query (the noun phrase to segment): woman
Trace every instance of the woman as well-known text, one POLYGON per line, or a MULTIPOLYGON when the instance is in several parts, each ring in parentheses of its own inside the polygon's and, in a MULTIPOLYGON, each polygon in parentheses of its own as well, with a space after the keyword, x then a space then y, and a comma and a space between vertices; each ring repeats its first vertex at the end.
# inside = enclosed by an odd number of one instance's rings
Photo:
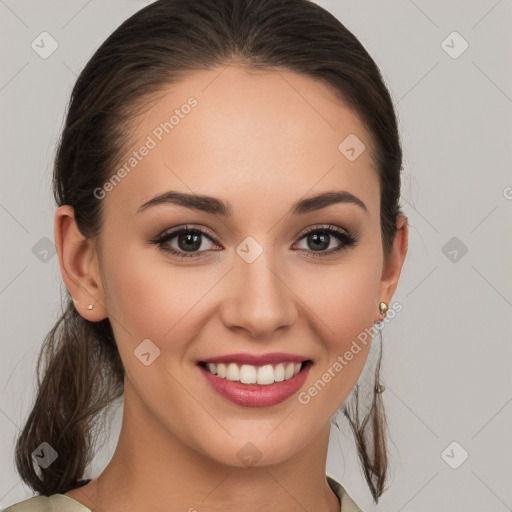
POLYGON ((61 271, 69 295, 64 314, 45 340, 46 365, 35 404, 16 445, 16 464, 21 477, 38 495, 6 510, 99 511, 184 510, 361 511, 340 483, 325 473, 331 419, 341 408, 355 435, 362 468, 375 502, 384 491, 387 471, 385 423, 377 361, 368 414, 359 417, 359 380, 372 342, 362 335, 385 320, 407 251, 407 221, 399 206, 402 155, 393 104, 376 65, 355 37, 331 14, 308 0, 159 0, 131 16, 99 48, 76 80, 54 169, 55 237, 61 271), (90 480, 83 477, 93 454, 93 426, 99 413, 123 395, 123 422, 115 453, 103 472, 90 480))

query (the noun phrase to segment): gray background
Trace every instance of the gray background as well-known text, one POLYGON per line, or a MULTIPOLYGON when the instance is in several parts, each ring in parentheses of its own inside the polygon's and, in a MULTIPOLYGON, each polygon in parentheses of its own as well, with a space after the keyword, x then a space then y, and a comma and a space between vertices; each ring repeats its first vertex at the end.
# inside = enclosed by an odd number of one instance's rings
MULTIPOLYGON (((384 329, 383 383, 388 387, 383 396, 391 432, 391 487, 375 508, 360 469, 351 437, 343 424, 341 433, 333 427, 327 467, 365 511, 512 511, 512 460, 511 283, 511 217, 512 199, 511 152, 512 117, 511 40, 512 1, 363 1, 327 0, 317 2, 332 12, 358 37, 380 67, 396 104, 405 153, 402 204, 410 222, 409 252, 395 298, 404 308, 384 329), (465 40, 470 46, 454 59, 465 40), (456 30, 464 40, 451 35, 456 30)), ((61 277, 57 258, 52 250, 54 205, 51 194, 52 161, 72 83, 92 53, 123 20, 149 2, 131 0, 47 1, 0 0, 1 75, 0 80, 2 183, 0 190, 1 267, 0 298, 2 345, 0 380, 0 426, 1 430, 0 509, 32 495, 14 471, 13 452, 15 438, 31 406, 35 383, 35 360, 44 336, 60 314, 61 277), (47 58, 42 58, 30 45, 45 30, 58 42, 58 48, 47 58)), ((112 429, 87 476, 96 476, 110 459, 119 431, 122 403, 114 411, 112 429)))

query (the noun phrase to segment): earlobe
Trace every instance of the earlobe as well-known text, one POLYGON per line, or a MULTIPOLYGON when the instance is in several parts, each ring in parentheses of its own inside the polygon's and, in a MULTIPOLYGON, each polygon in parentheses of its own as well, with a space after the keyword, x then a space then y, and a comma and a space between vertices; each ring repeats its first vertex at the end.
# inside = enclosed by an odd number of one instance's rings
POLYGON ((54 234, 61 273, 67 289, 71 295, 75 306, 79 314, 86 319, 94 322, 102 320, 108 316, 104 304, 104 298, 101 278, 98 271, 96 245, 94 240, 85 238, 78 228, 74 214, 74 209, 69 205, 63 205, 56 210, 54 222, 54 234))
POLYGON ((379 290, 378 300, 390 304, 393 296, 397 287, 402 268, 408 249, 408 218, 403 214, 399 214, 397 221, 397 228, 390 253, 387 259, 384 263, 379 290))

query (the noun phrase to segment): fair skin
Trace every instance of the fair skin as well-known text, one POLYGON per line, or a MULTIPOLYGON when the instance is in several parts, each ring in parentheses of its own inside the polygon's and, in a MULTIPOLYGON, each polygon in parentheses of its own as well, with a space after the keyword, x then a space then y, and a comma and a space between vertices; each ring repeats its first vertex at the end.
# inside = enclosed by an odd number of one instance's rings
MULTIPOLYGON (((379 181, 371 156, 372 139, 357 115, 345 107, 327 88, 314 80, 288 72, 250 71, 232 66, 193 73, 181 82, 166 88, 134 124, 135 151, 151 133, 192 95, 199 104, 118 184, 102 200, 105 211, 99 240, 85 239, 77 229, 71 206, 60 206, 55 215, 55 238, 63 278, 80 314, 93 323, 109 317, 125 369, 123 423, 116 451, 103 473, 67 495, 95 511, 202 511, 339 511, 340 503, 326 482, 325 469, 331 418, 352 390, 363 369, 369 350, 369 343, 307 404, 299 403, 296 395, 271 407, 247 407, 230 402, 213 390, 197 371, 196 360, 237 352, 253 353, 287 352, 306 356, 314 362, 302 390, 307 390, 349 347, 359 334, 379 319, 379 301, 391 304, 407 249, 408 230, 405 216, 399 216, 392 252, 385 261, 381 241, 379 181), (215 197, 231 204, 232 216, 225 217, 172 204, 161 204, 136 213, 139 207, 154 196, 170 190, 215 197), (179 258, 148 242, 169 229, 190 225, 219 237, 217 242, 205 235, 192 258, 179 258), (346 190, 364 202, 366 210, 351 202, 336 203, 316 211, 293 215, 288 212, 295 201, 331 190, 346 190), (334 225, 357 237, 357 244, 318 259, 310 256, 339 247, 342 243, 333 234, 320 252, 304 236, 306 230, 334 225), (357 134, 367 148, 355 161, 349 161, 337 148, 349 134, 357 134), (248 264, 235 250, 250 235, 264 250, 254 262, 248 264), (147 338, 160 348, 160 356, 146 367, 133 352, 147 338), (250 441, 262 455, 252 467, 245 467, 236 453, 250 441)), ((176 236, 164 245, 185 253, 176 236)))

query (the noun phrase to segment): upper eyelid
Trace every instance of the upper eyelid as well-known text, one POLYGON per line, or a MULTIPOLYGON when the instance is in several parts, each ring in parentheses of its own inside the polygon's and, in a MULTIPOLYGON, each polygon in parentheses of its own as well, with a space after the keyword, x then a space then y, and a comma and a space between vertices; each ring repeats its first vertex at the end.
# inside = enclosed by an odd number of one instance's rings
POLYGON ((309 226, 300 231, 296 236, 301 237, 312 232, 325 230, 326 231, 343 232, 348 236, 352 236, 351 231, 347 230, 347 229, 340 226, 336 226, 330 223, 325 224, 309 226))
POLYGON ((187 224, 187 225, 182 226, 165 230, 159 235, 154 240, 158 240, 167 236, 174 236, 182 232, 197 231, 202 235, 204 235, 212 239, 216 243, 220 243, 217 236, 213 234, 213 231, 208 228, 204 227, 197 227, 194 225, 187 224))

